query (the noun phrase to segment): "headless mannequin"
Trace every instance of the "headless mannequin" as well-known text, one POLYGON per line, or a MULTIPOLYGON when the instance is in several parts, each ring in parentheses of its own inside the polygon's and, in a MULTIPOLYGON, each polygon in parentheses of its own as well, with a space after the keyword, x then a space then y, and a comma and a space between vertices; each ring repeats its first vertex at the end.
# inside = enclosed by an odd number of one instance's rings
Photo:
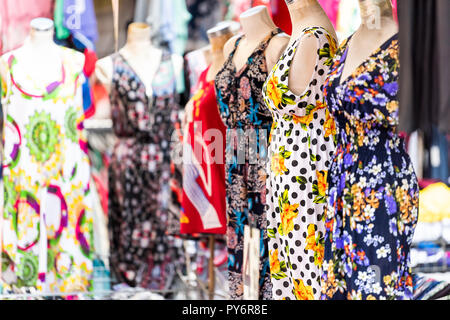
POLYGON ((391 37, 398 32, 398 26, 393 17, 393 9, 390 0, 359 0, 360 9, 362 22, 360 27, 354 34, 348 44, 349 49, 342 74, 341 81, 345 81, 368 57, 386 41, 391 37))
MULTIPOLYGON (((225 59, 223 51, 226 43, 233 35, 232 31, 230 30, 228 26, 222 27, 218 26, 208 30, 208 36, 210 43, 210 54, 211 60, 210 67, 206 76, 206 82, 214 81, 215 77, 222 67, 226 59, 225 59)), ((193 109, 193 100, 191 99, 186 106, 186 121, 190 123, 193 119, 192 115, 193 109)))
MULTIPOLYGON (((6 65, 10 56, 13 55, 17 58, 17 68, 21 70, 26 70, 26 74, 26 76, 32 79, 33 87, 27 88, 23 88, 31 93, 42 92, 46 86, 55 81, 62 79, 62 65, 61 48, 53 41, 54 31, 54 25, 52 20, 45 18, 38 18, 31 21, 31 30, 23 46, 2 56, 2 61, 0 69, 3 81, 7 81, 8 77, 6 65)), ((83 67, 84 63, 84 55, 80 53, 76 54, 80 71, 83 67)), ((25 73, 18 72, 14 75, 18 83, 22 83, 21 80, 25 73)))
POLYGON ((206 81, 213 81, 223 65, 226 59, 223 52, 225 44, 233 35, 232 31, 227 27, 216 27, 208 31, 208 36, 211 46, 211 59, 212 61, 211 66, 207 74, 206 81))
MULTIPOLYGON (((321 27, 328 31, 333 38, 338 39, 333 26, 327 15, 317 0, 286 0, 293 27, 293 31, 289 45, 296 41, 301 35, 304 29, 310 27, 321 27)), ((316 37, 309 37, 303 39, 298 46, 293 58, 289 75, 289 88, 293 93, 298 95, 305 90, 308 85, 315 67, 317 56, 318 45, 316 37)))
MULTIPOLYGON (((150 27, 146 24, 142 23, 131 23, 128 29, 127 43, 119 52, 136 73, 144 84, 148 96, 152 96, 152 83, 160 64, 162 57, 162 50, 153 46, 150 39, 151 31, 150 27)), ((111 90, 112 81, 114 69, 112 57, 108 56, 98 61, 96 65, 96 69, 95 73, 98 80, 104 85, 108 92, 111 90)), ((177 55, 173 55, 173 60, 175 71, 177 74, 183 70, 183 58, 177 55)))
MULTIPOLYGON (((246 11, 240 16, 240 20, 244 35, 244 36, 240 42, 233 58, 233 62, 237 70, 240 70, 245 64, 250 56, 261 42, 274 30, 277 28, 276 26, 270 17, 266 6, 257 6, 246 11)), ((286 47, 289 41, 289 37, 285 34, 279 34, 273 37, 265 51, 266 62, 268 71, 270 71, 278 61, 282 53, 286 47)), ((234 36, 224 45, 224 56, 228 58, 234 48, 236 41, 239 36, 234 36)))

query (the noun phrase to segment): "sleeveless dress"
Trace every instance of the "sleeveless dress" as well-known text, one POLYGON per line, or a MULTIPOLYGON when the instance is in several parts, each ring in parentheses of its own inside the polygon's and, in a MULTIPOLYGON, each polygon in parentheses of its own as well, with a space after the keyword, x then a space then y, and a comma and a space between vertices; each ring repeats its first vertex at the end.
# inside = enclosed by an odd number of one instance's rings
POLYGON ((234 65, 233 58, 242 36, 235 42, 235 47, 216 77, 216 92, 221 116, 224 123, 227 127, 226 160, 226 189, 228 224, 227 233, 229 284, 231 300, 242 299, 244 290, 242 273, 244 238, 244 226, 249 225, 261 229, 260 260, 260 299, 272 299, 267 244, 265 207, 266 201, 266 170, 268 133, 272 124, 272 118, 269 110, 265 107, 262 94, 262 87, 267 77, 267 69, 265 55, 265 50, 273 36, 282 31, 277 28, 258 46, 248 59, 247 63, 238 71, 234 65))
POLYGON ((328 112, 322 91, 327 72, 337 48, 332 36, 322 26, 303 29, 302 35, 287 48, 270 74, 263 88, 265 101, 272 113, 274 121, 272 128, 269 150, 270 163, 268 164, 267 197, 268 210, 267 211, 270 265, 274 299, 312 300, 320 298, 320 280, 324 249, 323 244, 325 227, 323 218, 326 201, 327 178, 330 159, 335 149, 334 140, 334 121, 328 112), (296 95, 289 90, 288 82, 291 63, 299 44, 307 37, 315 37, 318 46, 316 67, 308 86, 302 94, 296 95))
POLYGON ((133 287, 141 287, 159 290, 169 288, 175 275, 175 266, 181 255, 173 237, 166 235, 169 221, 168 216, 168 203, 170 196, 170 140, 179 107, 175 102, 175 90, 174 71, 169 54, 164 53, 161 63, 152 84, 153 96, 147 96, 144 84, 137 74, 120 53, 113 56, 114 72, 110 98, 112 107, 113 130, 118 139, 114 149, 109 168, 109 221, 110 243, 110 261, 112 272, 118 282, 127 284, 133 287))
POLYGON ((70 49, 59 47, 62 63, 61 70, 62 78, 43 88, 40 79, 32 78, 13 52, 8 59, 9 70, 3 91, 3 103, 6 119, 4 129, 3 188, 2 237, 2 250, 3 278, 6 283, 20 287, 36 287, 39 291, 54 292, 63 292, 86 291, 92 289, 93 255, 93 204, 90 189, 90 164, 87 154, 86 136, 83 127, 83 110, 82 87, 84 79, 78 53, 70 49))
POLYGON ((219 114, 215 92, 214 81, 207 81, 206 77, 210 66, 199 76, 199 85, 193 98, 193 113, 192 122, 188 122, 188 136, 184 137, 183 168, 183 188, 184 192, 182 203, 183 210, 180 221, 182 234, 194 234, 199 233, 206 234, 225 234, 227 226, 226 210, 225 167, 224 161, 226 129, 219 114))
POLYGON ((336 55, 325 86, 325 93, 330 111, 336 120, 337 128, 337 150, 332 159, 329 176, 329 197, 326 216, 326 231, 322 286, 322 299, 411 299, 413 292, 413 288, 410 265, 410 248, 418 217, 419 188, 417 178, 403 141, 397 134, 399 105, 398 101, 399 55, 398 35, 394 35, 361 64, 349 77, 341 82, 342 73, 348 53, 348 40, 344 42, 336 55))

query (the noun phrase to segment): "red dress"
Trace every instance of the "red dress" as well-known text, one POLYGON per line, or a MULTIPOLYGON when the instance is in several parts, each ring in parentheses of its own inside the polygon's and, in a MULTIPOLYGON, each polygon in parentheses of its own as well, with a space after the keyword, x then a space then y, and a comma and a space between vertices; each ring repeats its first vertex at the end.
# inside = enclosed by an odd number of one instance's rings
POLYGON ((181 220, 181 234, 225 234, 227 222, 226 217, 225 165, 225 145, 226 129, 220 117, 216 99, 214 81, 207 81, 206 77, 209 67, 200 75, 197 91, 193 98, 193 112, 192 121, 187 123, 186 131, 188 135, 184 137, 183 160, 183 194, 181 220))

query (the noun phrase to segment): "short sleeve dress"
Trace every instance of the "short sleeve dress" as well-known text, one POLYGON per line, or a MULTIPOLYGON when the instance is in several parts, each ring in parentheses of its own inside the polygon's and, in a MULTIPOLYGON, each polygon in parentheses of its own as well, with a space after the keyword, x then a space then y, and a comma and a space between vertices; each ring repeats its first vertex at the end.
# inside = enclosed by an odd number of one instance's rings
POLYGON ((222 120, 227 127, 226 154, 226 189, 228 224, 227 232, 229 283, 231 299, 242 299, 244 290, 242 273, 244 238, 244 226, 249 225, 260 230, 260 284, 260 299, 271 299, 272 295, 268 259, 265 209, 266 199, 266 170, 268 134, 272 124, 272 117, 263 100, 262 87, 267 77, 268 72, 266 64, 265 51, 272 37, 282 31, 277 28, 261 43, 249 57, 247 62, 240 70, 236 70, 233 60, 234 55, 242 37, 236 40, 235 47, 216 77, 216 93, 222 120))
POLYGON ((337 150, 332 159, 329 176, 329 186, 326 219, 326 231, 322 286, 322 299, 411 299, 413 291, 410 263, 410 248, 418 217, 419 188, 417 178, 403 141, 397 133, 399 105, 398 99, 399 59, 399 44, 397 33, 383 44, 346 79, 341 79, 349 48, 349 40, 344 42, 336 55, 325 86, 325 93, 330 111, 336 120, 337 130, 337 150))
POLYGON ((267 211, 270 265, 274 299, 311 300, 320 299, 320 288, 321 266, 323 261, 324 213, 326 201, 327 178, 330 159, 335 149, 334 139, 335 129, 334 121, 327 109, 322 90, 328 71, 337 48, 336 43, 332 36, 322 27, 312 27, 304 30, 299 38, 288 46, 269 76, 263 88, 266 104, 270 109, 274 118, 269 149, 270 162, 267 168, 268 175, 267 184, 267 211), (308 86, 301 95, 295 95, 290 91, 288 82, 291 63, 299 44, 307 37, 312 37, 317 40, 317 56, 315 69, 308 86))

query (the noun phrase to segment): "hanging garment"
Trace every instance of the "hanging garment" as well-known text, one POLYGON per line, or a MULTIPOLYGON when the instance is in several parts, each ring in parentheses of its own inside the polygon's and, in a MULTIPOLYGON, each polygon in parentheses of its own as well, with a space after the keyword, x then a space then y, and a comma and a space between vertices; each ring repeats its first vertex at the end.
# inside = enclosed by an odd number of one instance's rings
POLYGON ((267 69, 265 55, 265 50, 273 36, 281 32, 280 28, 276 29, 261 43, 249 57, 247 63, 238 71, 232 59, 242 37, 236 41, 235 47, 216 77, 216 92, 222 119, 228 129, 226 144, 226 189, 228 224, 227 235, 229 259, 228 263, 230 295, 232 299, 243 299, 243 279, 242 274, 244 231, 245 224, 261 230, 259 287, 261 299, 272 299, 267 243, 265 207, 266 201, 266 171, 268 133, 272 124, 272 118, 269 110, 265 107, 262 92, 262 87, 267 77, 267 69))
MULTIPOLYGON (((408 133, 420 128, 425 135, 425 146, 430 147, 429 137, 433 136, 432 127, 436 126, 442 134, 450 133, 450 92, 447 87, 450 80, 450 66, 448 62, 450 58, 450 36, 448 31, 450 27, 450 2, 446 0, 425 1, 417 0, 398 0, 399 27, 399 40, 403 46, 400 55, 400 60, 402 67, 399 96, 400 104, 400 129, 408 133)), ((425 171, 425 178, 429 177, 425 171)))
POLYGON ((323 255, 323 240, 325 228, 323 219, 326 202, 327 175, 331 156, 335 150, 334 141, 335 128, 334 121, 328 111, 322 91, 326 76, 337 48, 335 40, 325 29, 320 27, 303 29, 302 35, 288 47, 268 77, 263 89, 266 104, 272 112, 273 121, 269 150, 270 163, 267 168, 267 200, 268 208, 266 213, 268 222, 269 252, 274 299, 288 299, 311 300, 320 298, 320 280, 323 255), (316 37, 318 44, 316 68, 309 84, 302 94, 296 95, 289 90, 288 80, 291 63, 299 44, 307 37, 316 37))
POLYGON ((225 234, 227 222, 226 217, 225 167, 224 160, 226 129, 221 119, 217 105, 214 85, 214 81, 206 81, 209 66, 200 76, 198 89, 193 99, 193 116, 192 121, 188 123, 188 135, 185 141, 183 156, 184 161, 183 187, 184 191, 182 207, 184 212, 181 217, 181 234, 207 233, 225 234))
POLYGON ((30 30, 30 21, 39 17, 52 18, 54 0, 36 0, 32 1, 26 0, 0 0, 0 53, 8 52, 21 46, 28 35, 30 30))
POLYGON ((179 107, 175 101, 175 77, 170 54, 165 53, 152 84, 153 97, 147 96, 145 85, 124 57, 120 54, 113 55, 114 73, 110 99, 112 107, 113 128, 118 140, 113 152, 109 169, 109 225, 111 256, 110 261, 111 269, 118 282, 124 282, 130 286, 161 290, 170 286, 175 275, 175 265, 180 253, 174 239, 166 234, 168 226, 168 204, 170 196, 170 136, 173 129, 173 121, 176 120, 179 107))
POLYGON ((328 179, 329 184, 328 203, 326 217, 326 228, 325 247, 322 283, 322 298, 327 299, 410 299, 413 293, 410 263, 410 247, 418 217, 419 188, 417 178, 403 141, 397 133, 398 119, 398 100, 399 54, 398 35, 394 35, 361 64, 349 77, 341 82, 342 74, 348 52, 348 41, 344 42, 336 56, 324 89, 330 111, 335 118, 337 129, 337 150, 333 156, 328 179))
POLYGON ((83 110, 82 93, 83 76, 77 53, 72 50, 59 47, 62 63, 62 79, 40 89, 36 85, 39 79, 27 77, 27 71, 20 62, 12 53, 7 61, 9 66, 6 92, 3 102, 6 108, 7 118, 4 129, 5 155, 3 162, 4 173, 3 250, 3 262, 8 270, 13 268, 16 277, 9 282, 20 287, 36 287, 39 291, 62 292, 82 291, 91 289, 93 241, 93 210, 90 189, 90 164, 88 159, 85 134, 82 129, 83 110))

